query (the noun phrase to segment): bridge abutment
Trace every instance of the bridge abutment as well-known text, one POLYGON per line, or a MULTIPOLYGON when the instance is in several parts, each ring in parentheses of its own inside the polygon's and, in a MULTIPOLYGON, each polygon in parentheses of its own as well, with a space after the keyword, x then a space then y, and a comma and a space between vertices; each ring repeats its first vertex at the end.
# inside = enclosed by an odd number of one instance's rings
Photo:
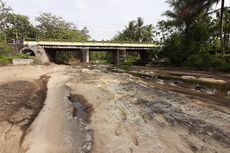
POLYGON ((30 46, 26 47, 23 47, 25 48, 21 49, 20 53, 28 53, 26 52, 31 51, 40 62, 44 64, 45 63, 49 63, 50 61, 49 56, 50 58, 49 54, 50 53, 46 51, 43 47, 39 46, 30 46))

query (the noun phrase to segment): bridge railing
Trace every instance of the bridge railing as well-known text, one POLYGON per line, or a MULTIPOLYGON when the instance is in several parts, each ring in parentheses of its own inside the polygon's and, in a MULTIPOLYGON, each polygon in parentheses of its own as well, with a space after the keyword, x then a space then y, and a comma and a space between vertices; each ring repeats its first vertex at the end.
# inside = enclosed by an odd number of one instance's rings
POLYGON ((45 39, 31 38, 27 38, 23 40, 24 42, 29 41, 34 41, 38 42, 41 41, 56 42, 74 42, 89 43, 113 43, 128 44, 148 44, 161 45, 156 42, 143 42, 127 41, 94 41, 96 40, 90 41, 79 41, 75 40, 63 39, 45 39))

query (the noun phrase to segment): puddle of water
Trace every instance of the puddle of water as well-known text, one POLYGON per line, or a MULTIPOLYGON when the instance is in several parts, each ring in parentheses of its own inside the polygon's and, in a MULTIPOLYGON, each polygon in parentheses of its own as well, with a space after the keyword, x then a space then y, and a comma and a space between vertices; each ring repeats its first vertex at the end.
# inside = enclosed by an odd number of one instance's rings
POLYGON ((79 95, 74 95, 70 94, 72 95, 68 96, 68 98, 73 105, 74 109, 73 113, 73 117, 76 117, 82 119, 84 121, 88 121, 89 115, 90 117, 91 108, 88 104, 87 106, 87 103, 83 96, 79 95))
POLYGON ((88 113, 84 111, 84 107, 80 102, 76 101, 72 102, 73 105, 75 109, 74 108, 73 116, 76 117, 80 118, 84 120, 86 120, 88 116, 88 113))

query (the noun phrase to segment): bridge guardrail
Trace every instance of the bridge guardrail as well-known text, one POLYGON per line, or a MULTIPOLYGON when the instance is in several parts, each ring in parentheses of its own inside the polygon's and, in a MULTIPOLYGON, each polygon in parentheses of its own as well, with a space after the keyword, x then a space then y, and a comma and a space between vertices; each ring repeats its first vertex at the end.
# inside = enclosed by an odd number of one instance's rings
POLYGON ((28 42, 32 41, 41 42, 67 42, 82 43, 99 43, 112 44, 112 43, 116 44, 120 43, 118 44, 148 44, 161 45, 155 42, 141 42, 125 41, 78 41, 74 40, 62 39, 45 39, 31 38, 27 38, 22 41, 24 42, 28 42))

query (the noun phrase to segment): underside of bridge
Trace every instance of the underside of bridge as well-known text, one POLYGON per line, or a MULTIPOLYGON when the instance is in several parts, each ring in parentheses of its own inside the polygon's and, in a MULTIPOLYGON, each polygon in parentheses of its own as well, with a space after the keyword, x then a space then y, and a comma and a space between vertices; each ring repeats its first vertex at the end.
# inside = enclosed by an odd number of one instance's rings
POLYGON ((124 49, 110 50, 98 50, 82 49, 74 50, 68 49, 62 50, 64 49, 45 49, 46 54, 48 58, 48 61, 46 62, 57 62, 57 60, 58 57, 60 57, 56 55, 60 53, 58 52, 74 52, 75 58, 77 58, 79 59, 81 63, 88 63, 91 61, 90 54, 93 52, 110 52, 112 55, 111 63, 114 64, 118 65, 126 61, 129 52, 130 53, 137 53, 138 56, 139 54, 140 60, 140 64, 145 64, 149 63, 149 55, 148 51, 142 50, 128 50, 124 49))
POLYGON ((112 49, 108 50, 96 49, 76 49, 66 48, 68 49, 46 48, 39 47, 37 48, 25 48, 21 50, 21 53, 25 54, 29 54, 32 56, 36 56, 42 63, 46 63, 53 62, 61 63, 63 62, 59 59, 58 58, 61 52, 62 53, 69 53, 74 52, 75 58, 78 58, 81 63, 89 63, 90 61, 90 56, 91 52, 110 52, 112 55, 111 63, 118 65, 126 61, 128 53, 137 53, 137 55, 139 55, 141 64, 147 64, 149 61, 149 56, 148 51, 144 50, 138 50, 118 49, 112 49))

